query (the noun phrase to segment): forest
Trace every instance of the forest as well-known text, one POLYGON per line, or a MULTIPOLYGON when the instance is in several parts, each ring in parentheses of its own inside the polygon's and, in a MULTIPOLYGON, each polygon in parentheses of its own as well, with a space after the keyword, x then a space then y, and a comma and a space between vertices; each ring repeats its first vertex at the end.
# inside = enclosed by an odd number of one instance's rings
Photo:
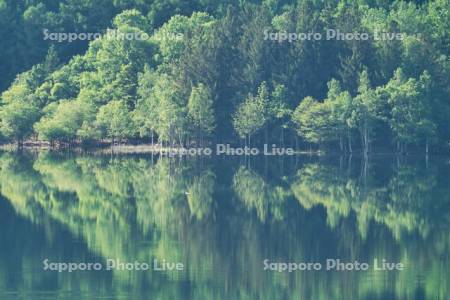
POLYGON ((97 145, 101 143, 149 143, 180 147, 203 146, 214 142, 253 145, 273 143, 318 151, 373 153, 384 151, 403 153, 417 152, 426 153, 448 152, 450 139, 450 0, 419 1, 357 0, 251 0, 232 1, 197 0, 191 1, 95 0, 0 0, 0 31, 2 42, 0 49, 0 139, 2 143, 13 143, 20 147, 28 141, 47 142, 52 146, 71 145, 97 145), (325 36, 330 29, 345 33, 366 33, 371 39, 298 39, 293 41, 274 37, 318 33, 325 36), (71 42, 52 39, 52 33, 76 33, 79 38, 71 42), (372 38, 382 33, 384 37, 400 33, 401 38, 372 38), (86 39, 86 33, 103 34, 98 39, 86 39), (110 38, 105 33, 112 30, 123 34, 110 38), (145 37, 129 39, 123 36, 145 37))

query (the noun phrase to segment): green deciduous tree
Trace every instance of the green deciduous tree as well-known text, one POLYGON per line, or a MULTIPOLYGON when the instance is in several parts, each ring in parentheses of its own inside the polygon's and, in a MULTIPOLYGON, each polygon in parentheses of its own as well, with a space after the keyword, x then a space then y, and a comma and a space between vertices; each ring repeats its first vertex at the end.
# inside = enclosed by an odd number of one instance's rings
POLYGON ((99 110, 97 114, 96 121, 98 125, 107 137, 111 138, 114 144, 114 140, 122 140, 133 136, 133 131, 134 127, 132 121, 132 119, 125 102, 118 100, 114 100, 103 106, 99 110))
POLYGON ((235 130, 241 138, 248 140, 248 144, 250 145, 250 141, 252 135, 265 126, 267 121, 269 117, 269 95, 266 84, 262 83, 259 88, 257 96, 249 95, 238 107, 235 113, 233 118, 233 122, 235 130))
POLYGON ((431 118, 431 109, 430 104, 432 100, 428 98, 427 89, 431 80, 428 73, 424 73, 418 82, 415 78, 405 78, 402 69, 398 69, 391 80, 385 87, 389 95, 389 103, 391 107, 391 116, 389 123, 394 135, 394 141, 396 142, 398 151, 405 152, 406 145, 417 144, 425 141, 427 152, 429 143, 434 136, 436 127, 431 118))
POLYGON ((151 137, 152 145, 154 142, 154 136, 157 130, 158 122, 158 107, 157 98, 153 94, 153 88, 157 78, 157 74, 147 65, 145 65, 144 70, 138 77, 138 87, 137 92, 138 98, 135 110, 133 112, 133 118, 136 129, 140 137, 145 138, 151 137))
POLYGON ((188 114, 193 125, 195 131, 197 131, 200 135, 201 144, 203 144, 203 139, 205 135, 210 135, 213 131, 215 127, 215 121, 213 103, 213 99, 211 93, 204 84, 200 84, 193 88, 190 95, 188 102, 188 114))
POLYGON ((351 117, 349 122, 351 126, 359 131, 361 138, 361 142, 364 154, 369 154, 372 140, 377 119, 376 111, 376 107, 378 104, 378 98, 375 90, 371 88, 368 73, 365 69, 360 75, 358 90, 358 95, 354 99, 352 107, 353 108, 351 117))
POLYGON ((273 125, 280 128, 281 132, 280 140, 282 145, 284 145, 285 131, 289 128, 292 112, 293 111, 289 108, 289 104, 287 90, 285 86, 281 84, 276 84, 274 89, 271 94, 269 106, 269 113, 271 117, 270 119, 273 121, 273 125))
POLYGON ((342 91, 339 81, 332 79, 328 84, 328 91, 327 98, 324 102, 328 102, 331 107, 331 111, 330 122, 334 129, 333 129, 339 141, 339 147, 342 152, 346 147, 344 140, 347 139, 348 150, 352 153, 352 130, 349 124, 351 117, 353 106, 353 100, 349 92, 345 91, 342 91))
POLYGON ((322 103, 318 102, 312 97, 307 97, 301 101, 301 102, 292 115, 292 120, 296 127, 297 133, 304 138, 307 142, 320 144, 319 146, 324 142, 328 142, 334 139, 336 135, 333 135, 333 125, 331 121, 331 106, 329 102, 322 103))
POLYGON ((24 139, 31 135, 34 122, 36 122, 40 114, 38 108, 31 104, 24 101, 14 101, 5 105, 0 108, 0 129, 2 133, 5 137, 13 139, 17 141, 19 146, 21 146, 24 139))
MULTIPOLYGON (((72 142, 79 137, 80 130, 82 127, 83 123, 90 119, 94 116, 93 107, 87 103, 80 101, 63 100, 63 101, 51 103, 44 110, 45 115, 33 126, 38 134, 39 139, 46 140, 52 142, 57 141, 72 142)), ((81 136, 83 139, 87 138, 86 134, 81 136)))
POLYGON ((184 139, 188 131, 186 104, 179 89, 168 75, 161 75, 156 82, 152 92, 152 96, 157 104, 157 126, 156 128, 159 140, 163 142, 167 142, 171 145, 174 145, 177 140, 180 145, 184 144, 184 139))

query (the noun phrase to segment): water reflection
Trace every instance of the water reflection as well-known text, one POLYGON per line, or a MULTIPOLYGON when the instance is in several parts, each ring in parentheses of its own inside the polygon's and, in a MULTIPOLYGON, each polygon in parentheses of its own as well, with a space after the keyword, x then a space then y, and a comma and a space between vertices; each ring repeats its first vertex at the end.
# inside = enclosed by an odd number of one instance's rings
POLYGON ((0 157, 0 221, 1 250, 0 255, 0 299, 24 299, 90 299, 94 297, 107 297, 111 299, 419 299, 446 299, 449 285, 450 205, 449 166, 439 161, 426 163, 419 160, 403 161, 388 157, 374 158, 367 165, 356 159, 307 159, 291 161, 267 160, 240 163, 234 160, 219 160, 153 159, 143 156, 110 156, 40 153, 3 153, 0 157), (46 257, 54 261, 105 261, 108 257, 127 261, 150 261, 154 259, 184 262, 186 272, 134 272, 130 271, 59 273, 42 271, 42 262, 46 257), (272 261, 323 262, 328 258, 338 258, 344 261, 372 262, 374 258, 406 263, 407 271, 383 272, 370 270, 363 272, 306 272, 282 273, 263 271, 263 261, 266 257, 272 261))

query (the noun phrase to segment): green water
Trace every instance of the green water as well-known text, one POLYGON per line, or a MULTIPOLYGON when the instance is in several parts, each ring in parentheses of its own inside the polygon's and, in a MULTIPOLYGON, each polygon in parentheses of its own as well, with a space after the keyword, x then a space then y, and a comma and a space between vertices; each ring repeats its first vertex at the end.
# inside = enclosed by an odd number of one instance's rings
POLYGON ((307 157, 266 159, 255 157, 248 159, 225 157, 218 159, 174 159, 145 156, 60 154, 0 153, 0 299, 261 299, 449 299, 450 281, 450 167, 448 158, 373 156, 366 163, 357 157, 307 157), (146 262, 181 262, 185 269, 181 271, 130 271, 114 270, 63 272, 44 270, 44 259, 54 262, 98 262, 105 266, 107 259, 146 262), (371 267, 365 271, 339 271, 333 270, 282 272, 264 270, 264 259, 273 262, 317 262, 325 266, 326 259, 339 259, 345 262, 367 262, 371 267), (374 259, 404 264, 403 271, 377 271, 372 268, 374 259))

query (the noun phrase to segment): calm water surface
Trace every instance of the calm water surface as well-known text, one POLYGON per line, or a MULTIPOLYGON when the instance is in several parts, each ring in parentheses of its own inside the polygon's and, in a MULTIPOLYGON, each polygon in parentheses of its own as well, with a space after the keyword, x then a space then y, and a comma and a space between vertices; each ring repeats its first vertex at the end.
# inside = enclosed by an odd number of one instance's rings
POLYGON ((439 299, 450 299, 450 166, 448 158, 441 158, 374 156, 367 163, 356 157, 305 157, 276 159, 253 158, 246 161, 229 157, 216 159, 159 159, 143 156, 31 153, 0 153, 0 299, 138 299, 439 299), (108 259, 118 259, 125 262, 182 262, 186 269, 182 271, 100 271, 56 272, 43 270, 45 258, 52 262, 99 262, 105 266, 108 259), (325 266, 326 259, 339 259, 343 262, 367 262, 371 267, 366 271, 311 271, 281 272, 264 270, 264 259, 273 262, 317 262, 325 266), (405 264, 405 271, 377 271, 373 269, 374 259, 405 264))

